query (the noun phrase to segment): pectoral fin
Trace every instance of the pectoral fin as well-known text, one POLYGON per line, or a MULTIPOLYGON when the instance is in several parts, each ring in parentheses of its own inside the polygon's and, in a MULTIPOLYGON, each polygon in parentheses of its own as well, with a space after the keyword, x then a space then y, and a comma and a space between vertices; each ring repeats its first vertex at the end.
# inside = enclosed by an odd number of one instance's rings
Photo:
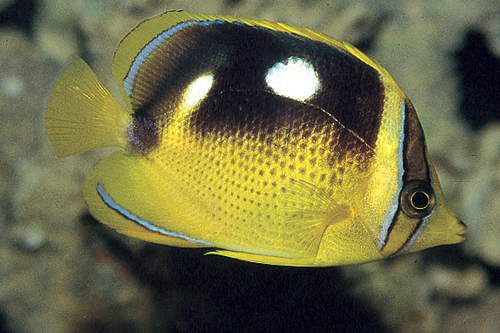
POLYGON ((302 254, 316 255, 323 235, 329 225, 342 221, 348 217, 350 213, 349 208, 344 205, 339 204, 331 194, 315 185, 302 180, 291 180, 285 189, 284 202, 284 215, 286 219, 285 223, 289 223, 293 226, 290 236, 299 244, 302 254))
POLYGON ((345 220, 350 214, 349 208, 336 202, 328 192, 308 182, 300 180, 291 180, 282 190, 281 201, 282 211, 280 224, 282 227, 279 233, 283 239, 273 241, 269 240, 268 244, 262 244, 262 249, 242 249, 218 250, 207 254, 216 254, 247 261, 275 265, 298 266, 314 266, 315 259, 324 233, 328 226, 345 220))

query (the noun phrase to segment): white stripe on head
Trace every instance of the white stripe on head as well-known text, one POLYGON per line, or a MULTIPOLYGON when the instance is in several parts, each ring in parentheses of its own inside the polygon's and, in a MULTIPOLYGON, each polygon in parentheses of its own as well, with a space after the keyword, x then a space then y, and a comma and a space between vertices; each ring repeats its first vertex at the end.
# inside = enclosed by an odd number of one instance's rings
POLYGON ((424 218, 420 219, 419 223, 411 236, 405 243, 402 247, 393 254, 391 255, 394 256, 399 255, 409 251, 411 249, 418 239, 427 225, 432 215, 432 213, 430 214, 424 218))
POLYGON ((404 167, 403 164, 403 152, 405 136, 405 129, 406 107, 405 101, 403 101, 401 108, 401 117, 400 132, 398 144, 397 155, 397 194, 394 199, 389 208, 379 228, 379 232, 378 237, 376 241, 376 245, 380 251, 382 250, 386 243, 388 236, 390 227, 394 221, 395 216, 399 208, 399 197, 403 184, 404 167))

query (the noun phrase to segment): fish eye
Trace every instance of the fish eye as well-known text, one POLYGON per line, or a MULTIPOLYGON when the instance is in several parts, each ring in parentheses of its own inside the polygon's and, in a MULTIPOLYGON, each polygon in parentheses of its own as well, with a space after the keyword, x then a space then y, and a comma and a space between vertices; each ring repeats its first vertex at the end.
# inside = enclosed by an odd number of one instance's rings
POLYGON ((428 182, 420 180, 413 180, 406 183, 403 188, 400 195, 400 205, 404 214, 411 218, 424 218, 430 214, 436 205, 436 197, 433 189, 428 182))
POLYGON ((429 204, 429 195, 425 192, 422 191, 412 192, 410 199, 410 203, 413 208, 417 210, 419 210, 426 209, 429 204))

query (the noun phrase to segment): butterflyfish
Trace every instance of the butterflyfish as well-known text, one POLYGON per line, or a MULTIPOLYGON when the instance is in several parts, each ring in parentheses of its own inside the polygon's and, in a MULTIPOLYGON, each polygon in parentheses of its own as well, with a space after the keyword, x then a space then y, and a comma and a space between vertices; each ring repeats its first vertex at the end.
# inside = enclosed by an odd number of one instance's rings
POLYGON ((205 247, 220 255, 258 263, 295 266, 327 266, 360 264, 440 245, 462 242, 467 229, 447 204, 427 150, 423 131, 412 103, 384 68, 351 45, 314 30, 282 23, 226 16, 193 14, 183 11, 167 11, 144 21, 124 37, 114 55, 112 70, 120 91, 123 105, 107 91, 87 64, 79 58, 60 76, 49 99, 45 121, 46 131, 57 155, 63 157, 107 146, 121 148, 99 162, 83 184, 83 196, 93 217, 119 232, 146 241, 181 247, 205 247))

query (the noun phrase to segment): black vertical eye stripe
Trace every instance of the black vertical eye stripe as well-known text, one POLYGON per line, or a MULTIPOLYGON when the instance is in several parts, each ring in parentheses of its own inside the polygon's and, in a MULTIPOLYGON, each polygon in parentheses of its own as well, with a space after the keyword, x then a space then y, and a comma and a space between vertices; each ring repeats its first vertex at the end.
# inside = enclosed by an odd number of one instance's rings
MULTIPOLYGON (((405 103, 405 116, 403 150, 403 185, 413 180, 421 180, 425 181, 432 186, 432 175, 427 157, 425 140, 421 126, 417 118, 416 111, 411 103, 408 99, 405 103)), ((408 251, 415 242, 427 224, 430 216, 427 216, 414 221, 414 227, 408 235, 406 240, 401 246, 393 255, 408 251)), ((403 213, 400 207, 394 217, 388 230, 385 244, 389 243, 392 231, 397 223, 402 223, 400 218, 403 213)))
POLYGON ((403 152, 403 165, 405 172, 403 175, 403 183, 406 183, 412 180, 422 180, 427 181, 430 185, 432 182, 431 173, 427 156, 425 139, 422 128, 418 120, 416 112, 413 106, 409 100, 405 101, 406 109, 405 126, 404 130, 405 138, 403 152))

